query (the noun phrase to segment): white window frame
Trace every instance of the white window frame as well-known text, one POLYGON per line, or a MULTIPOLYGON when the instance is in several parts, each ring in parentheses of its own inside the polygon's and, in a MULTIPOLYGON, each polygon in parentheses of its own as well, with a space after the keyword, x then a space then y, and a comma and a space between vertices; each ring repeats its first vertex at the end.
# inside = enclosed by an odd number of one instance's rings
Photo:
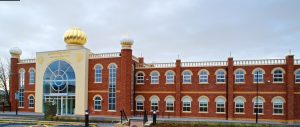
POLYGON ((144 101, 140 100, 137 100, 136 103, 136 111, 144 111, 144 101), (139 107, 142 107, 142 109, 137 108, 139 107))
POLYGON ((255 109, 257 108, 258 111, 260 111, 261 108, 261 112, 259 112, 257 113, 260 115, 264 114, 264 101, 260 98, 258 98, 258 103, 256 102, 256 98, 254 98, 253 103, 253 114, 256 114, 255 109))
POLYGON ((167 99, 166 104, 166 112, 174 112, 174 101, 168 101, 167 99), (173 110, 168 110, 171 108, 173 110))
POLYGON ((166 84, 174 84, 174 76, 175 76, 173 72, 169 71, 166 73, 166 84))
POLYGON ((184 71, 182 75, 183 81, 182 79, 183 83, 184 84, 191 84, 192 82, 192 73, 189 71, 184 71))
POLYGON ((199 72, 199 84, 207 84, 208 82, 208 72, 204 70, 203 70, 199 72))
POLYGON ((235 73, 235 82, 236 84, 245 83, 245 74, 243 70, 237 70, 235 73))
POLYGON ((94 73, 95 75, 93 76, 95 76, 94 80, 96 80, 93 82, 98 83, 102 83, 102 79, 103 67, 100 65, 95 65, 94 73))
POLYGON ((218 84, 222 84, 226 82, 226 72, 223 70, 218 70, 216 73, 216 83, 218 84))
POLYGON ((96 96, 94 99, 94 111, 101 111, 102 109, 102 98, 100 96, 96 96), (98 101, 99 103, 100 104, 97 103, 98 101), (98 109, 99 106, 100 109, 98 109), (99 98, 99 99, 98 100, 98 98, 99 98), (97 107, 97 108, 96 109, 96 107, 97 107))
POLYGON ((152 108, 149 110, 154 111, 154 109, 156 109, 156 113, 159 109, 159 101, 155 100, 151 100, 151 104, 150 108, 152 108))
POLYGON ((235 102, 235 114, 244 114, 245 112, 245 102, 243 100, 239 99, 236 101, 235 102), (241 111, 242 109, 242 113, 241 111))
POLYGON ((202 113, 208 113, 208 100, 206 99, 200 99, 199 104, 199 112, 202 113), (201 111, 201 107, 202 108, 206 109, 206 111, 201 111), (201 105, 202 104, 204 105, 201 105))
POLYGON ((29 102, 28 100, 29 104, 28 102, 28 108, 34 108, 35 104, 34 106, 34 96, 30 95, 28 98, 29 102))
POLYGON ((263 83, 264 81, 264 71, 260 69, 258 69, 254 71, 253 76, 253 83, 259 83, 263 83), (257 71, 261 72, 257 74, 257 71), (257 78, 258 78, 258 82, 257 82, 257 78))
POLYGON ((153 72, 152 72, 150 76, 151 76, 151 84, 159 84, 159 76, 160 76, 159 72, 155 72, 157 71, 153 72))
POLYGON ((24 93, 25 79, 25 70, 24 69, 20 69, 19 74, 19 101, 18 99, 19 103, 18 107, 20 108, 24 108, 24 93))
POLYGON ((275 98, 273 102, 272 100, 273 104, 273 115, 284 115, 284 101, 282 99, 276 98, 275 98), (282 113, 276 113, 275 110, 281 110, 282 113), (282 107, 276 107, 276 105, 280 105, 282 107))
POLYGON ((138 74, 137 72, 136 79, 136 84, 144 84, 144 75, 145 77, 144 73, 140 72, 138 74))
POLYGON ((191 112, 191 101, 183 101, 182 104, 182 112, 191 112), (184 111, 186 110, 184 109, 190 109, 188 110, 184 111))
POLYGON ((276 69, 273 73, 273 83, 283 83, 284 81, 284 77, 283 79, 284 75, 284 72, 280 69, 276 69), (276 72, 279 71, 280 71, 280 73, 276 72))
POLYGON ((35 70, 34 69, 30 69, 29 72, 29 84, 31 85, 35 84, 35 70))
POLYGON ((299 69, 295 71, 295 83, 300 84, 300 69, 299 69))

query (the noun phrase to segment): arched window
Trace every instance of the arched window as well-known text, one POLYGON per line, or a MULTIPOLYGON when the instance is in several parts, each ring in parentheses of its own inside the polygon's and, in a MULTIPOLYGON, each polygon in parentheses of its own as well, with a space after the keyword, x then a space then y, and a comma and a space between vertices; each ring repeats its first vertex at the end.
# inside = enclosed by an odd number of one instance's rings
POLYGON ((173 71, 167 71, 165 75, 166 77, 166 84, 174 84, 174 77, 175 75, 173 71))
POLYGON ((218 70, 216 72, 216 82, 219 83, 225 83, 225 76, 226 74, 224 70, 222 69, 218 70))
POLYGON ((295 72, 295 81, 296 83, 300 83, 300 69, 297 69, 295 72))
POLYGON ((191 104, 192 100, 191 97, 187 96, 184 96, 182 99, 182 111, 185 112, 191 112, 191 104))
POLYGON ((235 104, 235 113, 238 114, 243 114, 244 112, 244 107, 245 109, 244 104, 246 102, 245 98, 241 96, 237 96, 237 98, 236 96, 234 100, 235 104))
POLYGON ((208 106, 209 98, 205 96, 200 96, 198 100, 199 102, 199 112, 202 113, 207 113, 208 111, 208 106))
POLYGON ((243 70, 239 69, 240 70, 236 70, 235 75, 235 83, 244 83, 245 81, 245 77, 244 76, 245 74, 243 70))
POLYGON ((144 111, 144 104, 145 98, 141 95, 139 95, 135 98, 136 102, 136 111, 144 111))
POLYGON ((166 112, 174 112, 174 104, 175 98, 174 97, 169 95, 169 97, 168 95, 165 99, 166 105, 166 112))
POLYGON ((94 99, 94 110, 97 111, 101 111, 102 108, 101 103, 102 100, 100 96, 95 96, 94 99))
POLYGON ((98 65, 95 65, 94 70, 95 68, 95 83, 102 83, 102 69, 103 69, 101 65, 100 64, 96 64, 98 65))
POLYGON ((34 84, 35 82, 35 72, 33 68, 32 67, 29 71, 29 84, 34 84))
POLYGON ((273 106, 273 114, 276 115, 283 115, 284 113, 284 105, 285 101, 283 97, 277 96, 278 97, 274 97, 272 100, 273 106))
POLYGON ((109 92, 108 101, 109 99, 108 106, 109 106, 108 109, 109 110, 115 111, 116 109, 116 77, 117 79, 116 74, 117 68, 115 64, 110 64, 109 67, 109 89, 108 87, 109 92))
POLYGON ((34 96, 31 95, 28 97, 29 101, 29 108, 34 108, 34 96))
POLYGON ((259 114, 263 114, 264 105, 263 107, 265 100, 265 99, 261 97, 255 97, 252 99, 253 105, 253 113, 259 112, 257 113, 259 114))
POLYGON ((152 71, 154 72, 151 72, 150 77, 151 75, 151 84, 159 84, 159 73, 156 71, 152 71))
POLYGON ((22 108, 24 107, 24 92, 25 78, 25 71, 23 68, 19 70, 19 107, 22 108))
POLYGON ((253 78, 254 76, 253 81, 255 83, 263 83, 264 81, 264 70, 257 68, 259 69, 255 69, 253 72, 253 78))
POLYGON ((201 84, 202 83, 203 84, 208 83, 208 74, 209 74, 207 70, 200 70, 199 73, 199 83, 201 84))
POLYGON ((136 83, 139 84, 144 84, 144 73, 142 72, 138 72, 136 76, 136 83))
POLYGON ((225 113, 225 104, 226 100, 225 97, 221 96, 217 96, 219 97, 216 97, 215 101, 216 105, 216 113, 225 113))
POLYGON ((277 69, 273 70, 273 82, 276 83, 282 83, 283 81, 283 71, 280 69, 277 69))
POLYGON ((158 111, 159 104, 159 100, 160 100, 158 96, 154 95, 150 97, 151 109, 151 111, 158 111))
POLYGON ((192 79, 191 80, 192 73, 188 70, 184 71, 183 71, 182 77, 183 75, 183 84, 190 84, 192 79))

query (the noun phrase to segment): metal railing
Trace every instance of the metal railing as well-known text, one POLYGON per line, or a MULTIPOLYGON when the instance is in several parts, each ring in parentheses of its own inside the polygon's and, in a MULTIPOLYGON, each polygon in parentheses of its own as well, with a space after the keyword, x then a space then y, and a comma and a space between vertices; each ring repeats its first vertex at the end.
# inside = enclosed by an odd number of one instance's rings
POLYGON ((113 52, 111 53, 104 53, 90 54, 89 57, 90 59, 101 58, 107 58, 120 57, 120 55, 121 57, 120 52, 113 52))
POLYGON ((300 65, 300 59, 294 59, 294 64, 296 65, 300 65))
POLYGON ((284 59, 263 59, 259 60, 235 60, 234 62, 234 66, 238 66, 251 65, 279 65, 286 64, 286 60, 284 59))

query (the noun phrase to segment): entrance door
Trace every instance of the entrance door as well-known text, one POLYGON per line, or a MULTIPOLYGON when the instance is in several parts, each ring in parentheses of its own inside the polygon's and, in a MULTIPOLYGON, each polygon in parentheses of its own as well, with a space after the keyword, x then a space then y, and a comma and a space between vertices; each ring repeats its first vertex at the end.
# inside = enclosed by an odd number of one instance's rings
POLYGON ((74 97, 62 96, 57 96, 55 99, 55 101, 57 105, 57 113, 55 114, 60 115, 73 115, 74 113, 75 103, 75 99, 74 97))

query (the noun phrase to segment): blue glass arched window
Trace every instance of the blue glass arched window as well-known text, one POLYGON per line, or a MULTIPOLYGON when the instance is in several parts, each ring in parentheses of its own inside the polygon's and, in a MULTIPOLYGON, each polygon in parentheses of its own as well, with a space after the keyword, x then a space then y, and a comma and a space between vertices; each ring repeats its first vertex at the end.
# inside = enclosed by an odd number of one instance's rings
POLYGON ((71 65, 64 61, 59 60, 52 63, 48 66, 44 74, 43 80, 44 82, 44 94, 59 93, 75 93, 75 73, 71 65))

